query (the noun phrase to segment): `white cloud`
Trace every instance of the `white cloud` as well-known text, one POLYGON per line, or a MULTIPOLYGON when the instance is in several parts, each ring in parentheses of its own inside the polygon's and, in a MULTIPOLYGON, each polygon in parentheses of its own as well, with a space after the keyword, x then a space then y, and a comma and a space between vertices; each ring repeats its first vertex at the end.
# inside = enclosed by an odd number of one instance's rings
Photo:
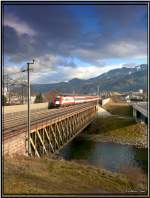
MULTIPOLYGON (((95 65, 75 66, 69 65, 69 63, 71 64, 75 64, 66 58, 67 57, 64 58, 60 56, 55 56, 52 54, 47 54, 44 56, 40 56, 42 57, 35 58, 35 64, 30 65, 30 66, 33 70, 30 74, 32 83, 50 83, 65 82, 70 80, 74 78, 85 79, 87 79, 95 77, 102 74, 103 73, 115 68, 119 68, 123 66, 124 63, 120 64, 110 65, 101 66, 95 65)), ((12 67, 5 66, 5 72, 9 74, 12 74, 20 71, 20 68, 16 66, 12 66, 12 67)), ((26 65, 22 68, 26 69, 26 65)))
MULTIPOLYGON (((63 73, 66 77, 67 78, 69 79, 67 80, 74 78, 87 79, 95 77, 102 74, 103 73, 108 71, 112 69, 114 69, 114 65, 110 65, 112 66, 108 66, 102 67, 94 66, 80 67, 82 66, 75 68, 68 68, 70 69, 65 68, 61 69, 63 73)), ((119 64, 118 66, 115 65, 115 67, 121 67, 122 65, 123 64, 119 64)))
POLYGON ((136 41, 137 42, 133 41, 117 41, 119 42, 114 42, 109 44, 107 48, 108 52, 108 54, 112 54, 114 57, 129 58, 129 57, 136 58, 145 58, 147 54, 147 47, 145 43, 146 42, 136 41))
POLYGON ((112 65, 103 67, 93 66, 81 67, 83 66, 75 67, 65 67, 61 66, 56 68, 58 69, 45 73, 40 73, 39 75, 37 74, 32 73, 32 83, 50 83, 65 82, 70 80, 74 78, 85 79, 87 79, 95 77, 112 69, 114 69, 114 67, 115 66, 115 68, 121 68, 123 64, 118 64, 118 65, 112 65))
POLYGON ((21 69, 17 66, 5 66, 4 69, 4 73, 11 74, 12 75, 18 73, 20 70, 21 69))
POLYGON ((123 40, 113 41, 113 40, 109 43, 104 44, 106 45, 101 46, 101 45, 95 49, 85 48, 78 48, 71 52, 72 56, 75 56, 80 57, 81 60, 84 61, 91 63, 93 62, 94 65, 98 65, 98 64, 103 66, 103 62, 107 62, 107 59, 113 58, 117 59, 117 58, 121 59, 119 58, 125 59, 123 58, 130 59, 139 59, 146 58, 147 56, 147 46, 145 41, 137 40, 131 40, 121 39, 123 40))
POLYGON ((7 26, 11 27, 11 28, 15 29, 15 31, 19 34, 17 35, 27 34, 31 36, 34 36, 36 34, 34 30, 26 23, 22 21, 19 21, 21 20, 17 17, 13 15, 6 15, 4 18, 4 25, 7 26))

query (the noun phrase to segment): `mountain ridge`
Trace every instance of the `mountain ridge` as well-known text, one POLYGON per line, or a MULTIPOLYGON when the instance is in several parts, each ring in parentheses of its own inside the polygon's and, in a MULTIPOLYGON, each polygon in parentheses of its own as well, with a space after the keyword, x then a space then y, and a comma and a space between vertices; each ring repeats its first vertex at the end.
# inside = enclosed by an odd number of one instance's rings
POLYGON ((62 93, 73 93, 73 92, 85 94, 90 93, 96 93, 98 85, 100 91, 118 91, 122 92, 127 91, 135 91, 139 89, 147 90, 147 64, 142 64, 134 67, 127 67, 117 68, 104 73, 93 78, 90 78, 86 80, 77 78, 72 79, 67 82, 52 83, 42 84, 31 84, 31 90, 34 92, 39 92, 44 93, 49 91, 56 90, 62 93))

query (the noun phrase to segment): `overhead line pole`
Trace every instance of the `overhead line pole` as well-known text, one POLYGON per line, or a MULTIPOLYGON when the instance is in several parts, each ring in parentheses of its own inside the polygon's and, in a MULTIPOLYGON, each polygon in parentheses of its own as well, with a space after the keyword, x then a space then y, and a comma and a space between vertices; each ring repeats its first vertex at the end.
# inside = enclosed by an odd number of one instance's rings
POLYGON ((31 122, 30 117, 30 70, 31 72, 30 64, 34 64, 34 59, 33 62, 27 63, 27 70, 23 70, 22 72, 23 72, 27 71, 27 75, 28 87, 28 119, 27 123, 28 127, 27 134, 28 148, 28 155, 30 156, 31 155, 31 151, 30 136, 30 127, 31 123, 30 120, 31 122))
MULTIPOLYGON (((97 87, 97 94, 99 97, 99 84, 97 87)), ((97 100, 97 105, 99 105, 99 100, 97 100)))

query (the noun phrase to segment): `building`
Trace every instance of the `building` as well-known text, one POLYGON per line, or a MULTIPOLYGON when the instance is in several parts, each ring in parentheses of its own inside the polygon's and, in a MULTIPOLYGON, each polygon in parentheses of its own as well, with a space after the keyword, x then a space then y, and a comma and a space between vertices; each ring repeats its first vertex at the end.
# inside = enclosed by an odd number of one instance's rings
POLYGON ((127 102, 138 101, 143 101, 145 97, 144 92, 143 94, 143 89, 141 89, 137 92, 129 92, 127 96, 125 98, 127 102))
POLYGON ((8 92, 7 87, 4 87, 3 92, 4 96, 7 96, 8 94, 8 92))
POLYGON ((36 96, 31 96, 30 99, 30 103, 33 104, 35 102, 36 96))

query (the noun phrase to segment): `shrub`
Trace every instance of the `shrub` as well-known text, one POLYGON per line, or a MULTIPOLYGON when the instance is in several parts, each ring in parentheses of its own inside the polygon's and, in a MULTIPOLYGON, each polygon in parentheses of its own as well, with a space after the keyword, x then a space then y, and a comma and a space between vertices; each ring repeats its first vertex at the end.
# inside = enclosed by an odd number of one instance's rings
POLYGON ((36 96, 35 101, 35 103, 42 103, 43 102, 43 98, 41 93, 40 93, 36 96))
POLYGON ((4 107, 7 103, 7 97, 3 95, 2 96, 2 104, 4 107))

